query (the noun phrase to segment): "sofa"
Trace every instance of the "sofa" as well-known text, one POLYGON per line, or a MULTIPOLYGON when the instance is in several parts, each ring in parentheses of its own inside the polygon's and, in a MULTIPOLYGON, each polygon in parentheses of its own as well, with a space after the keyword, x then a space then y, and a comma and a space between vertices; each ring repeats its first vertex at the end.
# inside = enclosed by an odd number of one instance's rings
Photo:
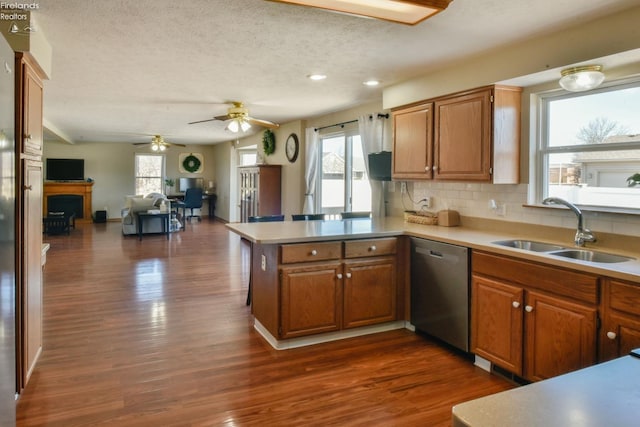
MULTIPOLYGON (((160 209, 163 200, 167 207, 170 208, 170 202, 165 195, 158 193, 151 193, 145 196, 139 195, 131 195, 125 196, 125 205, 121 211, 122 223, 122 231, 123 235, 133 235, 138 233, 138 218, 137 213, 160 209)), ((154 218, 143 222, 143 234, 161 233, 164 232, 163 227, 163 222, 161 218, 154 218)), ((171 220, 170 231, 174 231, 174 220, 171 220)))

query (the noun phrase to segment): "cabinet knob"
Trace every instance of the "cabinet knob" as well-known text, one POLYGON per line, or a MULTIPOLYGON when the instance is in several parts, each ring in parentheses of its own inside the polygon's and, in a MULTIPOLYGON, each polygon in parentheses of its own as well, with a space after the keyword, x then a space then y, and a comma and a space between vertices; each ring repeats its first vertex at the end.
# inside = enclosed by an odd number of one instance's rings
POLYGON ((351 278, 352 276, 352 274, 350 273, 346 273, 346 278, 351 278))
POLYGON ((317 254, 317 249, 316 251, 315 249, 311 251, 311 255, 314 256, 318 255, 317 254))
POLYGON ((520 304, 518 301, 514 301, 513 300, 512 305, 514 308, 519 308, 520 304))
POLYGON ((378 248, 374 245, 373 244, 370 248, 370 251, 376 251, 377 249, 378 248))
POLYGON ((530 313, 531 312, 533 311, 533 307, 529 305, 527 305, 526 307, 525 305, 525 310, 530 313))
POLYGON ((610 332, 606 332, 608 333, 606 334, 608 338, 612 340, 616 339, 617 335, 615 332, 614 332, 608 331, 610 332))
POLYGON ((25 134, 25 139, 30 140, 32 139, 32 135, 31 134, 27 134, 26 136, 25 134))
POLYGON ((343 275, 339 273, 338 272, 337 277, 338 279, 342 279, 343 277, 343 275))
POLYGON ((425 172, 426 170, 427 172, 431 170, 431 166, 429 165, 428 164, 425 168, 425 172))
POLYGON ((437 165, 434 165, 433 167, 433 171, 436 172, 437 172, 437 167, 438 169, 437 165))

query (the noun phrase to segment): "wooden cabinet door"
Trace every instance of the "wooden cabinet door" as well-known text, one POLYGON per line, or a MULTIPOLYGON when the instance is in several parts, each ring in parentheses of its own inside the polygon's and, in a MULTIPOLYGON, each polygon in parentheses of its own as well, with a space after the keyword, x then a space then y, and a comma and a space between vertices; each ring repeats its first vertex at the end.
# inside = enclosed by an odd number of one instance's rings
POLYGON ((518 287, 474 275, 472 279, 472 335, 471 340, 472 352, 518 375, 522 375, 523 321, 522 309, 523 301, 523 290, 518 287))
POLYGON ((632 350, 640 347, 640 288, 635 284, 609 279, 605 279, 603 287, 603 326, 600 333, 601 351, 600 361, 608 360, 627 355, 632 350))
POLYGON ((526 297, 525 320, 527 331, 525 346, 525 378, 535 381, 546 379, 596 364, 596 309, 534 292, 528 292, 526 297))
POLYGON ((23 133, 22 137, 23 141, 23 152, 37 155, 41 155, 43 147, 43 89, 42 82, 33 69, 25 62, 23 62, 23 83, 22 93, 23 127, 23 133))
POLYGON ((350 328, 392 321, 396 319, 396 262, 395 257, 383 257, 366 260, 346 261, 344 271, 344 301, 343 328, 350 328))
POLYGON ((279 338, 290 338, 319 333, 340 330, 342 322, 342 264, 337 263, 311 264, 294 266, 281 268, 281 321, 279 338))
POLYGON ((42 198, 43 190, 42 163, 37 161, 25 160, 23 168, 24 174, 23 205, 23 240, 21 265, 23 289, 23 303, 22 312, 23 324, 22 329, 24 333, 22 350, 24 371, 22 375, 23 387, 26 385, 42 349, 42 229, 42 198))
POLYGON ((479 91, 440 100, 435 102, 434 147, 434 179, 485 181, 491 181, 491 140, 492 136, 491 125, 491 89, 484 89, 479 91))
POLYGON ((393 113, 393 166, 392 175, 394 179, 428 179, 432 178, 433 108, 432 102, 392 112, 393 113))

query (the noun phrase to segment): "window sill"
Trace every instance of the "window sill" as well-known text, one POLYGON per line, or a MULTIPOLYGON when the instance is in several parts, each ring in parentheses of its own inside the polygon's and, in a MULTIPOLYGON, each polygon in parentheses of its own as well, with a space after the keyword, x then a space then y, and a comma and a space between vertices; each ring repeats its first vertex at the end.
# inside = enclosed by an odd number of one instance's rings
MULTIPOLYGON (((579 205, 575 205, 583 212, 606 213, 614 214, 635 215, 640 215, 640 209, 622 208, 599 206, 579 205)), ((553 205, 533 204, 523 204, 523 207, 532 208, 556 209, 569 210, 564 206, 553 205)))

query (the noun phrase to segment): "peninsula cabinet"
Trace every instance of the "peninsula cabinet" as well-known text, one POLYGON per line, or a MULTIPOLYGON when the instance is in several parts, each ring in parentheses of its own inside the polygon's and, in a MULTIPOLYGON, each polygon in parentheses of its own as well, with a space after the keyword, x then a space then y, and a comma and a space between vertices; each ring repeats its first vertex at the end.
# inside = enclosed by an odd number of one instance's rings
POLYGON ((255 317, 278 339, 286 339, 371 325, 393 321, 398 318, 397 302, 397 237, 359 240, 285 244, 279 246, 278 275, 277 285, 270 287, 269 272, 269 255, 258 244, 258 257, 265 256, 265 267, 256 276, 253 301, 255 317), (268 307, 269 303, 276 305, 268 307))
POLYGON ((538 381, 596 364, 596 334, 598 291, 598 277, 574 271, 481 252, 474 252, 472 256, 472 352, 509 371, 528 380, 538 381))
POLYGON ((433 103, 425 103, 392 112, 393 120, 393 157, 392 178, 397 179, 428 179, 432 178, 433 110, 433 103))
POLYGON ((601 351, 601 361, 608 360, 627 355, 632 350, 640 347, 640 286, 619 280, 609 279, 603 279, 603 326, 600 333, 601 351))
POLYGON ((428 100, 416 105, 394 109, 394 166, 393 179, 428 179, 512 184, 519 182, 521 88, 492 85, 428 100))

